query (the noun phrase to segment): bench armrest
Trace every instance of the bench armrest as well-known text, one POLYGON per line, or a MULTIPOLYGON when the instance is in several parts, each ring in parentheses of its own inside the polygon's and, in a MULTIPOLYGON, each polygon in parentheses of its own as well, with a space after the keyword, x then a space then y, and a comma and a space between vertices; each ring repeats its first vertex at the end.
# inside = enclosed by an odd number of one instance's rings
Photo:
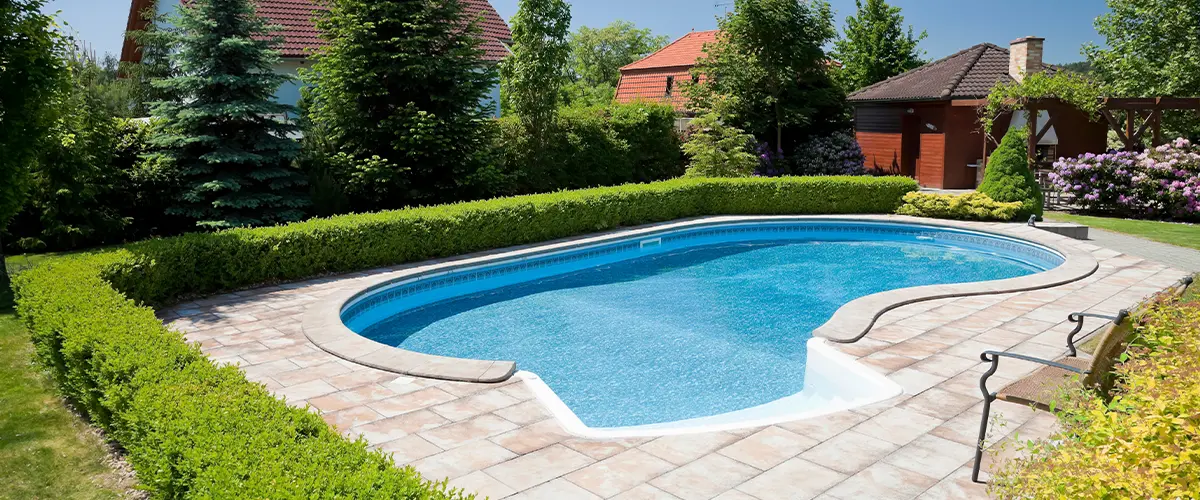
POLYGON ((979 358, 983 361, 992 363, 989 369, 981 376, 979 385, 985 399, 991 400, 995 397, 988 389, 986 384, 989 377, 997 371, 999 360, 1003 357, 1011 358, 1040 364, 1061 369, 1078 374, 1085 375, 1090 373, 1090 370, 1086 370, 1053 361, 1015 353, 995 351, 990 350, 982 352, 979 358))
POLYGON ((1077 357, 1077 350, 1074 339, 1078 333, 1080 333, 1084 325, 1084 318, 1096 318, 1108 320, 1114 323, 1120 323, 1130 314, 1125 310, 1121 310, 1114 316, 1101 314, 1080 312, 1070 313, 1068 316, 1068 321, 1077 324, 1067 336, 1067 342, 1068 356, 1073 357, 1077 357))

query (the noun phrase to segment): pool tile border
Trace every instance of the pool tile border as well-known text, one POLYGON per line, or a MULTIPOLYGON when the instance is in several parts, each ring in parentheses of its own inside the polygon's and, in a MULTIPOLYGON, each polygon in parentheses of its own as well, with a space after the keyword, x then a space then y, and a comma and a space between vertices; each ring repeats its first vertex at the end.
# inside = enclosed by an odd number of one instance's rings
POLYGON ((516 363, 511 361, 463 359, 424 354, 378 343, 358 335, 343 324, 340 313, 346 303, 398 281, 435 276, 503 260, 526 259, 552 252, 599 244, 666 231, 732 223, 759 222, 848 221, 911 224, 975 231, 1023 240, 1045 246, 1063 255, 1065 262, 1054 269, 1033 275, 996 281, 916 287, 886 291, 860 298, 843 305, 826 323, 814 330, 814 336, 841 343, 853 342, 863 337, 883 313, 908 304, 937 299, 1024 291, 1053 287, 1085 278, 1096 271, 1099 262, 1089 253, 1066 244, 1068 238, 1024 225, 937 220, 891 215, 836 215, 832 216, 711 216, 642 226, 530 245, 477 253, 455 258, 435 260, 401 266, 394 271, 370 276, 360 289, 333 294, 305 313, 301 326, 304 335, 317 347, 342 359, 398 374, 464 382, 491 383, 509 380, 516 372, 516 363))

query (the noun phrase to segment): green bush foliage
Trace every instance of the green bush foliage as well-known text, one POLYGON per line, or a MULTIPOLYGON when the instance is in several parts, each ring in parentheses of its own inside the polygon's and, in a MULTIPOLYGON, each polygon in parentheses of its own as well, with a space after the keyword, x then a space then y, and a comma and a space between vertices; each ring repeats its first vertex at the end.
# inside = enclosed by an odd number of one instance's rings
POLYGON ((459 498, 423 481, 410 469, 396 469, 389 457, 367 450, 365 442, 344 440, 315 414, 286 406, 260 385, 248 382, 235 367, 217 367, 177 333, 167 329, 146 304, 166 304, 186 297, 259 284, 376 267, 547 240, 625 226, 709 214, 786 214, 887 213, 895 210, 903 195, 918 188, 912 179, 899 177, 748 178, 744 179, 683 179, 317 219, 281 226, 192 234, 131 244, 116 250, 51 260, 16 277, 18 311, 32 333, 38 357, 76 407, 125 448, 142 484, 157 498, 459 498))
POLYGON ((987 161, 984 180, 976 190, 999 202, 1021 202, 1022 206, 1016 217, 1026 218, 1032 215, 1043 216, 1044 196, 1028 164, 1025 128, 1010 128, 1003 138, 1000 144, 987 161))
POLYGON ((535 141, 517 117, 507 116, 498 120, 499 131, 494 149, 494 166, 476 173, 467 184, 472 188, 470 198, 480 198, 629 183, 654 181, 679 176, 683 170, 678 138, 674 128, 675 111, 668 105, 652 103, 633 103, 602 106, 560 108, 551 127, 547 127, 544 141, 535 141))
POLYGON ((682 148, 691 161, 685 174, 689 177, 750 177, 759 163, 758 157, 751 153, 754 142, 754 137, 733 126, 722 123, 715 114, 709 113, 694 120, 691 125, 691 135, 682 148))
POLYGON ((895 213, 902 215, 948 219, 987 221, 1012 221, 1023 205, 1019 202, 1004 203, 995 201, 985 194, 975 193, 957 195, 911 192, 904 196, 902 204, 895 213))
POLYGON ((413 2, 382 2, 374 0, 322 0, 316 21, 324 46, 313 54, 312 68, 299 71, 307 86, 301 91, 306 105, 306 137, 316 131, 330 144, 330 156, 342 152, 350 157, 349 165, 363 168, 346 171, 338 169, 326 171, 348 190, 353 209, 362 211, 399 208, 410 205, 441 203, 457 199, 459 181, 480 167, 490 143, 491 106, 480 106, 496 83, 496 66, 483 60, 480 24, 464 16, 465 1, 413 2), (353 183, 349 177, 360 172, 371 178, 369 183, 353 183))
POLYGON ((1108 395, 1091 390, 1078 390, 1065 397, 1057 412, 1062 429, 1047 440, 1028 443, 1026 457, 1011 461, 995 476, 990 492, 998 498, 1077 498, 1081 499, 1156 498, 1169 499, 1200 498, 1200 390, 1196 376, 1200 371, 1200 305, 1194 297, 1160 299, 1149 311, 1136 318, 1131 344, 1115 371, 1116 386, 1108 395))

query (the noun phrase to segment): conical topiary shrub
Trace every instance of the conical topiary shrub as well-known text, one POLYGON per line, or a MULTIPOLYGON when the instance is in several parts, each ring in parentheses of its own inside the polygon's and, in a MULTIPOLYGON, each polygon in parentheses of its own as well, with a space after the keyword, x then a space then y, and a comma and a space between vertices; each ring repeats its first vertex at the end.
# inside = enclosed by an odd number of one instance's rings
POLYGON ((1022 206, 1017 215, 1017 219, 1024 219, 1032 215, 1043 216, 1044 196, 1028 164, 1027 156, 1026 135, 1024 128, 1010 128, 1003 138, 999 146, 988 159, 983 181, 976 191, 987 195, 997 202, 1021 202, 1022 206))

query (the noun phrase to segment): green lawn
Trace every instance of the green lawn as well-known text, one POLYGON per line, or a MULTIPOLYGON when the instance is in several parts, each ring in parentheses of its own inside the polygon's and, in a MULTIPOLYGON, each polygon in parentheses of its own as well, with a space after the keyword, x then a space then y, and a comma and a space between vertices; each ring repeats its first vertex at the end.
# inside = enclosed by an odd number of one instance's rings
POLYGON ((58 256, 67 255, 80 252, 48 252, 50 253, 19 255, 8 255, 4 257, 4 261, 11 273, 14 273, 34 266, 44 261, 52 259, 58 256))
POLYGON ((1200 226, 1189 224, 1173 223, 1075 215, 1058 212, 1046 212, 1045 218, 1053 220, 1083 224, 1092 227, 1135 236, 1155 241, 1189 248, 1200 249, 1200 226))
POLYGON ((52 382, 32 364, 32 345, 23 327, 15 318, 11 309, 0 303, 0 420, 0 499, 117 499, 131 487, 130 480, 122 478, 105 462, 107 453, 103 443, 80 418, 68 410, 54 392, 52 382))

